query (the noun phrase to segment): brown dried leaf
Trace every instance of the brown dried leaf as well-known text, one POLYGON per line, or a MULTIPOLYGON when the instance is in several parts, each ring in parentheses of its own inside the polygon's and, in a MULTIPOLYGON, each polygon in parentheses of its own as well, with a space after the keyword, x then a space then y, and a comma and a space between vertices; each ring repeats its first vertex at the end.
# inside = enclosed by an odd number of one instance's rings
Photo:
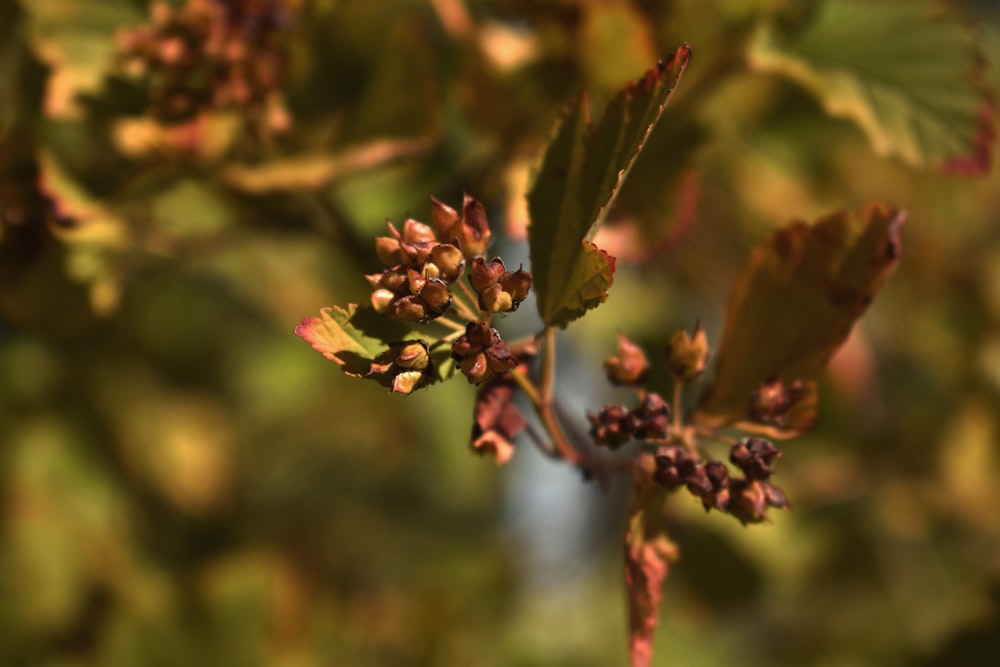
POLYGON ((516 388, 514 381, 508 375, 495 375, 492 380, 484 385, 477 394, 471 446, 473 450, 480 454, 493 454, 498 464, 506 463, 514 453, 513 439, 524 429, 526 422, 518 409, 513 405, 512 401, 516 388))
MULTIPOLYGON (((750 398, 764 383, 777 376, 790 383, 809 383, 819 375, 897 264, 900 253, 900 233, 907 214, 885 205, 872 204, 853 212, 836 212, 809 225, 798 220, 782 228, 755 249, 738 280, 728 306, 726 327, 719 350, 715 379, 694 417, 698 425, 716 427, 749 419, 750 398)), ((796 424, 811 425, 815 420, 815 409, 796 415, 796 424)), ((802 433, 786 428, 786 435, 802 433)))

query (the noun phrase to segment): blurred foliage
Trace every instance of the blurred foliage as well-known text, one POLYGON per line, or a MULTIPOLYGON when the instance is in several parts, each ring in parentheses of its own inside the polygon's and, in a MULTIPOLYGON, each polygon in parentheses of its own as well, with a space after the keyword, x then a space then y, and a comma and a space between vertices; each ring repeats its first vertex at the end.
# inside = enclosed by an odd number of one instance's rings
MULTIPOLYGON (((468 453, 473 391, 453 382, 398 401, 375 383, 353 383, 290 333, 302 316, 326 305, 362 301, 384 218, 426 217, 430 194, 451 203, 472 192, 505 229, 504 248, 523 247, 529 177, 559 109, 582 88, 599 108, 622 83, 688 41, 695 57, 597 242, 620 259, 609 300, 563 335, 567 405, 601 405, 601 364, 621 331, 652 349, 699 318, 716 343, 728 289, 752 246, 778 225, 879 199, 910 211, 901 266, 821 380, 819 429, 789 446, 776 468, 794 509, 753 530, 708 516, 689 498, 676 498, 669 529, 683 556, 668 576, 656 654, 666 665, 981 665, 1000 652, 1000 177, 989 165, 994 108, 988 91, 1000 91, 1000 17, 988 2, 817 0, 307 0, 220 2, 241 31, 260 28, 247 18, 277 12, 268 46, 286 55, 285 69, 266 92, 280 95, 286 120, 231 101, 203 100, 182 120, 154 114, 148 77, 120 58, 122 35, 160 14, 141 0, 22 0, 0 4, 0 663, 6 665, 608 665, 622 662, 626 622, 620 587, 624 488, 602 491, 547 467, 546 493, 527 491, 535 452, 523 443, 505 470, 468 453), (583 527, 556 567, 543 571, 531 554, 562 533, 524 531, 534 516, 583 527)), ((238 78, 242 61, 235 48, 225 72, 238 78)))

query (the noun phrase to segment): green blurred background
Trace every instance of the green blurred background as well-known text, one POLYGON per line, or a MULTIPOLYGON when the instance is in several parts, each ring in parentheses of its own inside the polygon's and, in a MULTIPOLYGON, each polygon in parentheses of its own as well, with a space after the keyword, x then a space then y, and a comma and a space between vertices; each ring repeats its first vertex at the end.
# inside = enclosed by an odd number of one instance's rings
MULTIPOLYGON (((280 74, 243 105, 211 100, 195 67, 184 82, 188 112, 171 116, 155 106, 156 72, 129 67, 121 35, 165 13, 133 0, 22 0, 0 4, 0 665, 612 666, 626 663, 621 538, 625 484, 603 491, 523 444, 505 468, 469 453, 473 390, 459 379, 404 398, 344 376, 291 332, 298 322, 325 306, 366 300, 365 274, 377 270, 371 240, 387 219, 428 218, 431 194, 456 207, 465 191, 485 202, 506 261, 527 261, 523 194, 559 107, 584 87, 596 106, 686 40, 696 53, 601 242, 621 259, 609 301, 561 335, 560 396, 580 417, 611 399, 599 372, 620 331, 658 351, 672 332, 699 319, 717 341, 729 287, 751 248, 778 225, 879 199, 910 211, 901 265, 832 365, 821 389, 820 428, 785 447, 776 478, 794 505, 768 525, 744 528, 680 495, 672 502, 672 535, 683 555, 667 580, 656 665, 988 665, 1000 654, 1000 178, 990 165, 991 91, 1000 91, 1000 18, 992 2, 812 0, 334 0, 219 3, 242 23, 249 60, 279 54, 280 74)), ((507 332, 531 333, 537 326, 531 303, 501 323, 507 332)))

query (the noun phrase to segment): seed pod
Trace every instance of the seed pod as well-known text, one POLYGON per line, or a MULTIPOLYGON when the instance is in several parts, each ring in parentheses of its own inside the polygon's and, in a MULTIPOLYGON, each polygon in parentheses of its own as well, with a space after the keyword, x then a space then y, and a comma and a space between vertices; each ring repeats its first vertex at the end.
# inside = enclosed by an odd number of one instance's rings
POLYGON ((691 335, 682 330, 673 335, 666 349, 667 367, 678 381, 689 382, 701 374, 705 367, 708 354, 708 346, 707 337, 699 322, 691 335))
POLYGON ((622 386, 641 386, 645 381, 648 374, 649 365, 647 357, 641 348, 623 335, 618 335, 618 355, 607 359, 604 363, 604 370, 610 382, 615 385, 622 386))
POLYGON ((591 424, 590 433, 596 445, 605 445, 611 449, 618 449, 631 440, 633 435, 627 419, 629 412, 625 406, 617 404, 608 404, 597 414, 588 413, 587 417, 591 424))

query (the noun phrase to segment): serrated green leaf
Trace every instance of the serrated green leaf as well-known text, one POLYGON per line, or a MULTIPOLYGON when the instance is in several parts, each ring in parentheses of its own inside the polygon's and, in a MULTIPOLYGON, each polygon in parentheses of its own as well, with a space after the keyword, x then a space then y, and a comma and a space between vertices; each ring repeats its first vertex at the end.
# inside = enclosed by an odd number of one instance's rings
MULTIPOLYGON (((799 381, 807 384, 815 380, 899 261, 901 228, 906 218, 905 212, 874 203, 854 212, 836 212, 809 226, 798 220, 782 228, 755 249, 739 277, 728 305, 726 325, 719 351, 715 379, 694 417, 697 424, 715 427, 748 420, 748 404, 751 396, 766 380, 777 377, 789 383, 799 381)), ((810 402, 796 407, 795 424, 810 425, 815 421, 815 392, 805 391, 810 402), (799 408, 808 409, 812 414, 804 414, 799 408)))
POLYGON ((337 306, 321 309, 320 316, 306 317, 293 331, 327 358, 338 364, 346 375, 372 380, 392 391, 407 394, 416 389, 425 388, 448 376, 445 368, 452 364, 449 347, 435 350, 430 355, 431 366, 424 371, 403 372, 392 367, 392 359, 387 357, 391 344, 408 339, 409 328, 394 320, 376 315, 371 307, 350 304, 346 310, 337 306), (396 381, 399 375, 409 376, 396 381))
POLYGON ((649 71, 636 83, 630 83, 611 101, 600 122, 590 127, 587 98, 583 94, 568 107, 548 148, 528 200, 531 223, 529 230, 534 287, 540 316, 547 326, 564 326, 604 300, 614 262, 606 253, 599 255, 605 264, 596 272, 598 251, 586 241, 606 215, 650 132, 658 120, 690 57, 690 48, 682 47, 667 62, 649 71), (597 295, 593 291, 598 284, 604 284, 604 291, 597 295), (604 276, 603 281, 594 280, 597 274, 604 276))
POLYGON ((345 374, 357 377, 363 376, 368 373, 372 360, 386 349, 383 341, 367 336, 350 322, 359 311, 365 309, 355 304, 350 304, 346 310, 336 306, 322 309, 319 317, 314 316, 306 318, 296 327, 295 332, 325 357, 341 366, 345 374))
POLYGON ((968 23, 938 0, 908 0, 904 2, 845 0, 828 0, 820 4, 816 17, 800 32, 787 39, 780 38, 770 26, 761 26, 751 44, 749 58, 756 70, 782 74, 810 91, 831 115, 852 119, 865 133, 877 153, 896 157, 913 166, 983 171, 989 167, 991 135, 987 96, 979 84, 981 60, 972 40, 968 23))

